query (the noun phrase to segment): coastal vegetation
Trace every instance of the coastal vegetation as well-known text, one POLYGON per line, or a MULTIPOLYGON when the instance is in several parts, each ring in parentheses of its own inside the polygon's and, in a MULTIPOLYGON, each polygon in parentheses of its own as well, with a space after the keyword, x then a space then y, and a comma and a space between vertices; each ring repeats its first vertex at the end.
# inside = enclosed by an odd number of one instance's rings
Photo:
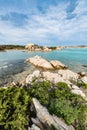
POLYGON ((87 88, 87 78, 84 73, 77 73, 73 72, 66 67, 65 65, 58 61, 54 60, 48 61, 39 56, 35 56, 28 59, 27 62, 29 62, 33 64, 37 68, 41 68, 34 71, 26 77, 25 81, 20 83, 18 82, 14 82, 9 86, 1 87, 0 90, 0 130, 33 130, 60 130, 86 130, 87 118, 87 96, 86 92, 87 88))
POLYGON ((87 84, 83 82, 74 80, 71 79, 70 81, 75 85, 79 87, 80 88, 87 89, 87 84))
POLYGON ((11 50, 12 49, 16 49, 20 50, 25 49, 25 46, 19 45, 0 45, 0 51, 11 50))
POLYGON ((30 105, 31 99, 26 90, 22 87, 8 87, 7 89, 1 88, 0 89, 0 130, 23 130, 25 126, 27 123, 28 118, 29 114, 30 114, 28 110, 30 108, 28 108, 30 105))
MULTIPOLYGON (((32 124, 31 118, 34 117, 36 117, 36 113, 35 113, 34 109, 31 109, 32 105, 32 98, 37 98, 40 102, 43 105, 47 108, 50 114, 54 114, 59 117, 65 120, 65 122, 69 125, 73 125, 76 130, 85 130, 85 122, 87 109, 85 101, 81 96, 74 94, 72 94, 70 89, 66 83, 62 82, 60 82, 56 84, 55 85, 47 81, 44 81, 40 82, 33 82, 31 86, 31 84, 27 84, 24 86, 12 86, 5 89, 6 88, 0 88, 0 130, 23 130, 27 128, 28 126, 32 124)), ((52 126, 51 130, 55 130, 54 126, 52 126)))
POLYGON ((49 51, 61 49, 61 47, 48 47, 42 46, 35 44, 27 44, 26 46, 20 45, 0 45, 0 51, 10 50, 15 49, 19 50, 26 49, 28 51, 49 51))
MULTIPOLYGON (((46 52, 56 50, 60 50, 64 48, 87 48, 87 46, 82 45, 80 46, 43 46, 35 44, 28 44, 24 46, 22 45, 0 45, 0 51, 10 50, 14 49, 21 50, 26 49, 28 51, 42 51, 46 52)), ((83 64, 83 66, 84 66, 84 65, 83 64)))

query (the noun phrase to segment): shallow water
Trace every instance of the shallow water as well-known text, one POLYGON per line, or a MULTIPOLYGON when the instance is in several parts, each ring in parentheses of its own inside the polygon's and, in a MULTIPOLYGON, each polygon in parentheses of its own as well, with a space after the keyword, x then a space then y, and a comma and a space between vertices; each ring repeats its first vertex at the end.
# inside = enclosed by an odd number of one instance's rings
POLYGON ((30 57, 37 55, 39 55, 48 60, 58 60, 60 61, 69 67, 69 69, 70 69, 76 72, 85 71, 86 75, 87 73, 87 67, 84 67, 81 65, 85 65, 87 66, 87 49, 85 48, 80 48, 78 49, 64 49, 60 51, 55 50, 57 51, 45 52, 27 52, 19 50, 15 50, 4 52, 0 52, 0 86, 4 84, 7 84, 8 81, 12 82, 13 81, 17 79, 19 80, 20 79, 22 80, 24 75, 26 77, 28 73, 32 72, 35 68, 28 63, 25 63, 25 60, 30 57))

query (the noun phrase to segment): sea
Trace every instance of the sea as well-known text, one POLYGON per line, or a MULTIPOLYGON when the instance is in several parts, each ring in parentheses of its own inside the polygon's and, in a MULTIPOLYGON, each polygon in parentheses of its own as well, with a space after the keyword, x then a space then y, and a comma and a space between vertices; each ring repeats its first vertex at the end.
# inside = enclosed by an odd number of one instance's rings
POLYGON ((69 69, 73 71, 78 73, 79 72, 85 72, 87 76, 87 48, 67 48, 69 49, 56 50, 49 52, 29 52, 22 50, 11 50, 4 52, 0 52, 0 86, 2 86, 14 81, 22 81, 20 82, 24 81, 24 80, 28 74, 32 73, 35 69, 35 67, 29 63, 26 62, 26 58, 27 59, 36 55, 38 55, 48 60, 58 60, 62 62, 63 64, 67 65, 69 69))

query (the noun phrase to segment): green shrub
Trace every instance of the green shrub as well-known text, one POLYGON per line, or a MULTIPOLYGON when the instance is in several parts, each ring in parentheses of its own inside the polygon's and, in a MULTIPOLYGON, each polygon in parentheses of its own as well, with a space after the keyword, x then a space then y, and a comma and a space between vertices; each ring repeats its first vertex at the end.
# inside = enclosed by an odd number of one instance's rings
POLYGON ((57 130, 52 124, 50 130, 57 130))
POLYGON ((77 86, 80 87, 84 88, 82 89, 87 89, 87 84, 83 83, 85 82, 78 83, 80 82, 77 82, 77 86))
POLYGON ((10 87, 6 89, 2 88, 0 88, 0 129, 3 128, 5 130, 24 130, 26 124, 27 124, 29 112, 28 113, 28 108, 30 104, 31 100, 31 99, 28 94, 26 90, 22 87, 10 87))
MULTIPOLYGON (((74 124, 77 129, 78 130, 79 126, 81 128, 84 128, 85 116, 86 110, 87 112, 86 106, 84 102, 85 102, 82 98, 81 96, 74 94, 72 94, 67 84, 61 82, 56 85, 58 87, 52 91, 51 90, 50 97, 50 101, 49 106, 48 108, 50 113, 53 114, 57 115, 59 117, 63 117, 61 118, 65 119, 66 123, 70 125, 70 124, 74 124), (53 97, 51 96, 54 95, 53 97), (77 122, 79 123, 74 123, 77 122)), ((85 129, 81 129, 83 130, 85 129)))
POLYGON ((81 81, 76 81, 71 79, 70 81, 75 85, 81 88, 86 89, 87 89, 87 84, 81 81))
MULTIPOLYGON (((2 88, 0 88, 0 129, 7 130, 24 130, 26 125, 27 125, 27 122, 29 122, 29 117, 32 116, 32 112, 35 115, 30 109, 31 102, 31 98, 35 97, 36 98, 41 102, 41 104, 45 105, 48 109, 51 114, 55 114, 55 115, 64 119, 67 124, 71 125, 73 124, 76 129, 77 130, 84 130, 85 115, 87 111, 86 103, 85 102, 81 96, 74 94, 71 93, 71 90, 66 83, 60 82, 57 84, 53 86, 49 82, 45 81, 41 82, 37 82, 33 83, 32 84, 27 90, 23 87, 10 87, 6 89, 2 88)), ((57 130, 52 126, 51 129, 53 130, 57 130)))
POLYGON ((66 83, 60 82, 53 87, 52 86, 49 82, 43 81, 44 82, 35 83, 31 86, 29 90, 29 95, 30 93, 31 97, 36 97, 41 103, 42 104, 46 106, 51 114, 55 114, 56 116, 61 117, 64 119, 65 119, 66 123, 70 125, 73 124, 77 130, 80 130, 80 128, 83 130, 84 130, 85 115, 86 111, 87 110, 84 102, 85 102, 81 96, 74 94, 71 93, 71 90, 66 83))
POLYGON ((29 91, 30 96, 32 97, 36 97, 38 100, 39 98, 39 100, 42 104, 47 106, 49 103, 49 91, 51 84, 49 82, 45 81, 41 82, 39 82, 38 84, 38 82, 33 84, 30 88, 29 91))

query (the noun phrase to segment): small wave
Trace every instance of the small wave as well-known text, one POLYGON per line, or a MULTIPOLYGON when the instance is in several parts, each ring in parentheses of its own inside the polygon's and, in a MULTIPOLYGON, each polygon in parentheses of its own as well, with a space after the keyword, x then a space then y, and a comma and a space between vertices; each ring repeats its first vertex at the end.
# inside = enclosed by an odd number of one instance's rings
POLYGON ((8 65, 9 67, 14 65, 11 64, 8 65))
POLYGON ((4 65, 6 66, 1 67, 5 69, 6 68, 8 68, 8 65, 4 65))
POLYGON ((7 65, 9 63, 7 62, 3 62, 3 65, 7 65))
POLYGON ((1 70, 3 68, 1 67, 0 67, 1 70))

